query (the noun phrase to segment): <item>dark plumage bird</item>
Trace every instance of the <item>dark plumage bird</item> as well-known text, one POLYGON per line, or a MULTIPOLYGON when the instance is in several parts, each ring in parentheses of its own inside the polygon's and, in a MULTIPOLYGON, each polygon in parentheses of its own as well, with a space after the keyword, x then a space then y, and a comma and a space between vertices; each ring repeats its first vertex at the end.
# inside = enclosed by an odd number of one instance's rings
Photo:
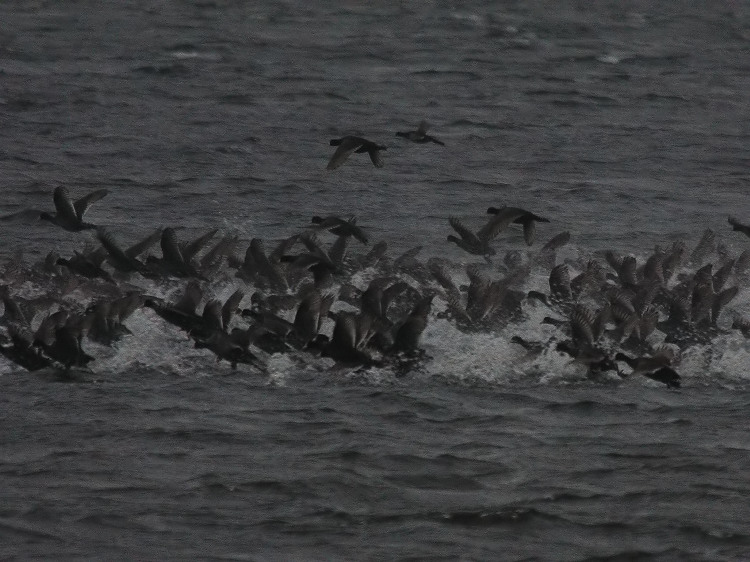
POLYGON ((488 214, 497 215, 503 213, 516 212, 521 213, 511 222, 523 225, 524 234, 524 238, 527 245, 532 245, 534 240, 536 227, 534 222, 550 222, 549 220, 526 210, 514 207, 504 207, 506 206, 500 208, 490 207, 486 210, 488 214))
MULTIPOLYGON (((160 242, 162 253, 162 258, 160 259, 150 255, 147 264, 151 270, 156 271, 165 276, 170 275, 177 277, 195 277, 200 278, 200 275, 190 258, 186 256, 188 250, 186 246, 181 247, 178 242, 175 230, 170 227, 163 230, 161 235, 160 242)), ((192 252, 193 256, 210 238, 207 238, 201 242, 196 250, 192 252)), ((211 231, 210 236, 212 237, 216 231, 211 231)))
POLYGON ((302 348, 317 336, 322 324, 334 302, 334 295, 331 294, 324 297, 317 289, 312 289, 309 293, 300 303, 297 309, 294 320, 294 336, 302 348))
POLYGON ((107 253, 107 262, 111 265, 118 271, 125 273, 139 272, 143 274, 148 271, 145 265, 136 258, 137 252, 132 252, 131 249, 126 250, 122 250, 111 234, 102 228, 97 229, 97 237, 107 253))
POLYGON ((0 353, 11 361, 31 372, 35 371, 56 365, 55 361, 46 355, 38 346, 34 345, 31 336, 13 326, 8 327, 9 340, 0 342, 0 353))
POLYGON ((76 325, 79 318, 69 316, 67 311, 61 310, 56 313, 50 315, 45 318, 37 330, 34 337, 34 345, 40 348, 48 357, 62 365, 67 370, 73 367, 84 367, 94 359, 81 348, 81 335, 80 327, 76 325))
POLYGON ((70 197, 66 186, 58 186, 54 192, 53 198, 56 210, 56 213, 41 212, 39 216, 42 220, 45 220, 57 225, 69 231, 75 232, 87 229, 94 229, 98 227, 93 224, 84 222, 83 219, 86 212, 91 205, 108 194, 108 190, 104 189, 98 190, 87 195, 73 202, 70 197))
POLYGON ((453 242, 468 253, 487 257, 495 254, 495 250, 488 245, 496 236, 510 224, 523 215, 526 211, 514 208, 505 208, 494 214, 490 219, 477 233, 473 233, 467 228, 456 218, 450 218, 449 222, 451 226, 460 236, 460 238, 453 235, 448 235, 447 240, 453 242))
POLYGON ((57 258, 54 264, 66 267, 71 271, 77 274, 90 279, 100 278, 110 283, 115 283, 115 281, 109 273, 101 267, 104 260, 107 256, 106 250, 101 249, 96 251, 85 251, 83 252, 75 251, 72 257, 68 259, 62 258, 57 258))
POLYGON ((741 232, 750 238, 750 225, 745 225, 739 222, 736 218, 729 216, 728 219, 728 223, 733 227, 732 230, 741 232))
POLYGON ((395 330, 394 337, 394 342, 392 350, 396 352, 413 352, 417 351, 422 334, 426 328, 433 298, 433 295, 428 295, 420 300, 415 306, 403 323, 395 330))
POLYGON ((665 354, 660 353, 650 357, 648 356, 631 357, 619 351, 615 356, 615 361, 622 361, 629 365, 633 370, 631 374, 640 374, 658 382, 660 382, 671 388, 680 388, 681 377, 671 366, 672 358, 665 354))
POLYGON ((596 376, 601 374, 606 371, 619 371, 616 364, 605 350, 594 346, 577 346, 573 341, 562 341, 557 344, 555 349, 560 352, 568 355, 576 362, 586 366, 588 370, 588 376, 596 376))
POLYGON ((443 146, 445 146, 443 142, 427 134, 428 124, 423 120, 419 125, 416 131, 401 132, 397 132, 396 136, 402 137, 413 142, 422 144, 430 142, 443 146))
POLYGON ((236 369, 238 363, 252 365, 262 372, 265 372, 265 367, 256 355, 251 352, 241 339, 243 331, 233 332, 231 335, 221 331, 217 331, 210 334, 207 338, 195 340, 194 348, 203 348, 208 349, 216 355, 217 361, 224 360, 228 361, 233 369, 236 369))
POLYGON ((329 161, 327 167, 328 170, 333 170, 341 166, 349 157, 353 153, 368 153, 373 164, 377 167, 383 167, 384 164, 380 155, 380 150, 386 150, 387 147, 379 145, 373 142, 360 137, 352 136, 345 136, 339 139, 330 139, 330 145, 338 147, 329 161))
POLYGON ((347 220, 341 218, 337 216, 332 215, 327 217, 313 216, 310 222, 320 229, 327 230, 336 235, 348 237, 352 236, 364 244, 368 244, 368 237, 362 228, 356 225, 356 218, 353 217, 347 220))
POLYGON ((321 356, 329 357, 342 364, 349 365, 369 366, 378 364, 366 349, 367 343, 372 334, 371 318, 365 315, 358 315, 348 312, 340 312, 336 316, 334 329, 330 341, 322 345, 321 356))

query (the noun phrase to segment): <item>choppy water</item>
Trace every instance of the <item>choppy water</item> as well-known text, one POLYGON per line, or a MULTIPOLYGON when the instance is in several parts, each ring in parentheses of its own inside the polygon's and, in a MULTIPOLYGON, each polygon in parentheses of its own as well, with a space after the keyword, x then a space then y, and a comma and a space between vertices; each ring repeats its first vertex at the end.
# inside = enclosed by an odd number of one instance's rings
MULTIPOLYGON (((733 256, 748 248, 747 237, 729 230, 728 213, 750 222, 747 202, 750 81, 750 13, 744 4, 618 2, 561 6, 556 2, 446 4, 438 1, 373 7, 356 1, 312 7, 306 3, 164 2, 106 6, 77 2, 7 2, 0 5, 0 157, 4 190, 0 216, 30 208, 51 210, 53 187, 64 183, 75 196, 103 187, 111 191, 86 216, 124 241, 136 241, 158 226, 174 226, 183 240, 213 227, 249 239, 278 240, 302 229, 313 214, 356 215, 373 240, 387 240, 391 255, 422 244, 421 258, 444 256, 458 265, 480 261, 445 241, 452 215, 478 228, 488 205, 520 205, 553 220, 537 229, 540 241, 568 229, 573 241, 558 257, 576 263, 608 248, 642 257, 683 237, 692 247, 706 228, 712 228, 733 256), (336 172, 326 172, 330 138, 355 133, 388 145, 382 170, 357 154, 336 172), (393 136, 424 119, 446 146, 412 144, 393 136)), ((421 342, 431 360, 406 378, 382 368, 359 372, 274 355, 267 375, 223 365, 145 309, 127 322, 134 334, 112 348, 90 344, 94 373, 80 383, 62 384, 0 362, 0 472, 0 557, 10 559, 347 559, 744 560, 750 556, 747 417, 750 344, 736 330, 688 351, 680 367, 684 387, 674 392, 643 378, 597 384, 554 352, 529 360, 509 336, 550 337, 553 328, 539 326, 545 311, 529 305, 524 320, 492 333, 464 333, 439 315, 438 302, 421 342)), ((95 240, 89 233, 69 233, 46 223, 0 222, 0 256, 4 261, 21 248, 30 263, 53 249, 65 256, 95 240)), ((517 230, 500 235, 498 249, 526 249, 517 230)), ((744 284, 727 314, 747 314, 750 301, 744 284)), ((216 295, 226 298, 241 282, 228 275, 212 287, 216 295)), ((526 289, 544 287, 545 271, 534 271, 526 289)), ((167 295, 175 287, 144 287, 167 295)))

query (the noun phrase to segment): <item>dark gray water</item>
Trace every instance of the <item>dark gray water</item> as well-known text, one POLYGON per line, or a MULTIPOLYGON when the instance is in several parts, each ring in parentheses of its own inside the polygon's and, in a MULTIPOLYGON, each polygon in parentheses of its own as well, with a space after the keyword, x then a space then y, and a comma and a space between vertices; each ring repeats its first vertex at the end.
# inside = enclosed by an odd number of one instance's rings
MULTIPOLYGON (((463 264, 481 261, 445 241, 452 215, 477 228, 488 205, 521 205, 553 220, 538 227, 539 241, 569 230, 573 240, 557 259, 578 263, 608 248, 640 257, 683 238, 691 248, 709 227, 733 257, 748 247, 747 237, 730 231, 727 214, 750 223, 747 201, 750 91, 750 11, 742 2, 617 2, 560 6, 560 2, 402 2, 398 5, 216 2, 100 3, 15 1, 0 4, 0 156, 4 194, 0 216, 28 209, 52 210, 52 190, 63 183, 75 197, 103 187, 110 191, 86 216, 131 244, 157 227, 174 226, 183 240, 215 227, 240 237, 278 240, 305 227, 313 214, 356 215, 373 240, 387 240, 391 255, 422 244, 420 257, 441 256, 454 261, 459 282, 463 264), (380 170, 359 154, 331 173, 326 171, 330 138, 356 133, 389 146, 380 170), (446 146, 410 144, 393 133, 414 129, 423 118, 446 146)), ((508 339, 515 334, 537 339, 554 336, 554 328, 539 325, 546 311, 529 305, 523 320, 493 332, 464 333, 438 314, 446 304, 437 300, 421 344, 431 359, 404 378, 384 368, 353 372, 320 360, 304 364, 285 354, 269 357, 267 375, 248 368, 231 369, 144 308, 127 321, 133 334, 112 347, 88 344, 95 361, 84 382, 63 384, 0 361, 0 559, 500 560, 745 560, 750 557, 747 414, 750 343, 735 330, 684 351, 681 390, 669 390, 643 377, 595 383, 557 352, 530 359, 508 339)), ((6 260, 22 248, 28 263, 96 244, 91 233, 69 233, 44 222, 1 221, 0 258, 6 260)), ((750 312, 747 284, 743 284, 719 324, 750 312)), ((213 293, 224 299, 243 282, 228 274, 213 282, 213 293)), ((527 250, 515 229, 496 240, 497 248, 527 250)), ((535 270, 525 288, 544 288, 547 272, 535 270)), ((167 297, 177 288, 143 282, 143 289, 167 297)), ((33 295, 40 287, 19 286, 19 295, 33 295)))

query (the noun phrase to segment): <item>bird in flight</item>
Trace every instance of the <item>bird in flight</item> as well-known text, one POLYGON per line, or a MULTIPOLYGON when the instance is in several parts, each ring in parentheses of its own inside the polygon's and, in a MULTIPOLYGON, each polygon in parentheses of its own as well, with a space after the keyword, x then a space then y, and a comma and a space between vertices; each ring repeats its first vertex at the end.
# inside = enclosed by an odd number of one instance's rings
POLYGON ((422 144, 430 142, 443 146, 444 146, 444 143, 436 138, 427 134, 428 124, 423 120, 419 125, 416 131, 401 132, 397 132, 396 136, 402 137, 414 142, 422 144))
POLYGON ((360 137, 352 136, 345 136, 340 139, 330 139, 330 145, 338 147, 329 161, 327 167, 328 170, 333 170, 341 166, 349 157, 353 153, 368 153, 373 163, 376 167, 383 167, 384 163, 380 155, 380 150, 386 150, 387 147, 378 145, 376 143, 360 137))

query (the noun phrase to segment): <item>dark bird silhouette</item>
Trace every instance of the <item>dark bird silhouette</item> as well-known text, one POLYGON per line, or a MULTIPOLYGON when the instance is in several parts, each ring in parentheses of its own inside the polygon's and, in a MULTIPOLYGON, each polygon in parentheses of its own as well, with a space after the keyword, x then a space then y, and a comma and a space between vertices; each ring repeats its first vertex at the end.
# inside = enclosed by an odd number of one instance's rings
POLYGON ((436 138, 426 134, 427 133, 428 125, 424 120, 419 125, 416 131, 401 132, 397 132, 396 136, 402 137, 413 142, 422 144, 430 142, 443 146, 444 146, 444 143, 436 138))
POLYGON ((741 232, 750 238, 750 225, 745 225, 739 222, 736 218, 729 216, 728 219, 728 223, 732 226, 732 230, 741 232))
POLYGON ((44 354, 40 347, 34 344, 31 335, 13 326, 8 327, 9 338, 0 342, 0 353, 11 361, 31 372, 54 366, 58 366, 54 360, 44 354))
POLYGON ((417 351, 422 334, 426 328, 433 298, 433 294, 424 297, 418 302, 405 320, 394 332, 394 338, 393 351, 413 352, 417 351))
POLYGON ((681 376, 671 367, 672 359, 668 354, 658 353, 653 356, 647 356, 631 357, 619 351, 615 356, 615 360, 624 362, 633 369, 632 374, 640 374, 658 382, 660 382, 671 388, 680 388, 681 376))
POLYGON ((116 282, 108 272, 101 267, 103 262, 107 256, 107 252, 100 248, 100 250, 94 251, 88 251, 80 252, 75 250, 70 259, 60 258, 56 259, 55 264, 66 267, 72 272, 90 279, 100 278, 110 283, 115 284, 116 282))
POLYGON ((349 157, 353 153, 368 153, 373 164, 377 167, 383 167, 384 164, 380 155, 380 150, 386 150, 387 147, 379 145, 373 142, 360 137, 352 136, 345 136, 339 139, 330 139, 330 145, 338 147, 329 161, 327 167, 328 170, 333 170, 341 166, 349 157))
POLYGON ((353 217, 347 220, 341 218, 337 216, 332 215, 327 217, 313 216, 310 222, 320 229, 327 230, 339 236, 352 237, 352 236, 364 244, 368 244, 368 237, 362 228, 356 225, 356 218, 353 217))
MULTIPOLYGON (((595 346, 577 346, 571 341, 563 341, 558 343, 555 347, 556 351, 569 355, 574 361, 587 367, 589 377, 594 377, 601 374, 606 371, 619 371, 616 364, 605 350, 595 346)), ((516 341, 513 343, 520 343, 516 341)))
POLYGON ((367 350, 366 346, 372 334, 371 318, 365 315, 358 315, 348 312, 340 312, 336 316, 334 329, 330 340, 322 345, 321 356, 329 357, 342 364, 349 365, 369 366, 378 364, 367 350))
POLYGON ((523 225, 524 238, 527 245, 532 245, 534 240, 536 227, 534 222, 550 222, 549 220, 526 210, 514 207, 504 207, 506 206, 500 208, 490 207, 486 210, 488 214, 497 215, 502 213, 517 212, 521 213, 511 222, 523 225))
POLYGON ((488 245, 496 236, 510 224, 523 215, 526 211, 514 208, 505 208, 494 214, 486 224, 478 231, 474 233, 467 228, 456 218, 450 218, 449 223, 454 230, 460 235, 460 239, 453 235, 448 235, 447 240, 453 242, 468 253, 487 257, 495 254, 495 250, 488 245))
POLYGON ((73 202, 70 197, 66 186, 58 186, 54 192, 53 198, 56 210, 56 213, 51 213, 43 212, 39 214, 40 219, 48 221, 61 227, 69 231, 75 232, 87 229, 94 229, 98 227, 93 224, 84 222, 83 219, 86 212, 91 205, 108 194, 108 190, 104 189, 98 190, 87 195, 73 202))
POLYGON ((143 274, 148 272, 146 266, 136 258, 138 247, 134 253, 131 249, 124 250, 118 245, 112 234, 101 228, 97 228, 97 237, 107 253, 107 262, 111 265, 118 271, 125 273, 139 272, 143 274))

